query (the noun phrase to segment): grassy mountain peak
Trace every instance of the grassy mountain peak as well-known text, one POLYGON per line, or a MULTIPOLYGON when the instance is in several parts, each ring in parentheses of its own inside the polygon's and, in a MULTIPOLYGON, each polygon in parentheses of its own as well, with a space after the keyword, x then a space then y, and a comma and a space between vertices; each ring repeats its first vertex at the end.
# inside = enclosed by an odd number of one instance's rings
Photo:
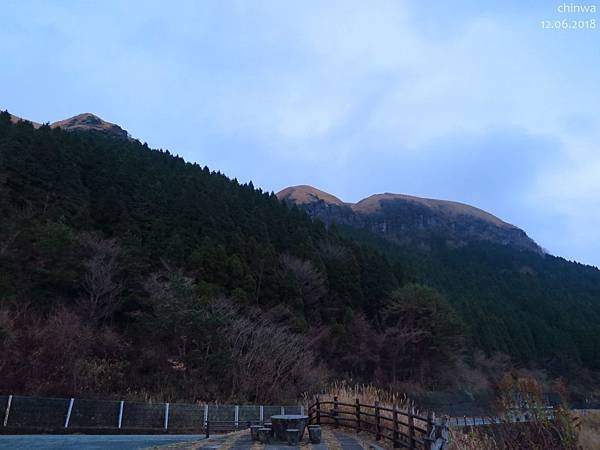
MULTIPOLYGON (((82 113, 69 118, 57 121, 49 124, 50 128, 60 128, 67 131, 90 131, 99 132, 110 136, 128 138, 128 133, 118 125, 106 121, 94 114, 88 112, 82 113)), ((30 121, 11 114, 10 115, 11 120, 14 124, 20 121, 27 121, 31 123, 34 128, 38 128, 43 125, 39 123, 30 121)))
POLYGON ((522 230, 481 209, 460 202, 424 198, 402 194, 385 193, 372 195, 355 203, 346 203, 334 196, 310 186, 302 185, 287 188, 277 193, 279 199, 288 203, 297 205, 311 215, 329 223, 334 222, 368 230, 400 243, 429 247, 432 241, 440 239, 446 240, 458 246, 477 241, 488 241, 520 249, 542 253, 541 248, 522 230))

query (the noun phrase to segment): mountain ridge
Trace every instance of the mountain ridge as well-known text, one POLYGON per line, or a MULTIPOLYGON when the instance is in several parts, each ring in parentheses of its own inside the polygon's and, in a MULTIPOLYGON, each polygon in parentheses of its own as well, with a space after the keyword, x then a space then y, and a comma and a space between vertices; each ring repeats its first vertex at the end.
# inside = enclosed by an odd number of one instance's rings
MULTIPOLYGON (((475 240, 487 240, 523 250, 528 250, 543 254, 542 248, 521 229, 484 210, 461 202, 433 199, 387 192, 366 197, 355 203, 346 202, 331 194, 309 185, 298 185, 286 187, 276 194, 277 198, 289 204, 295 204, 304 210, 313 218, 318 218, 329 224, 335 222, 369 230, 401 243, 416 244, 422 247, 429 247, 434 239, 444 239, 449 245, 460 246, 475 240)), ((113 137, 131 140, 129 133, 118 125, 104 120, 94 114, 87 112, 48 124, 52 128, 60 128, 67 131, 90 131, 113 137)), ((26 119, 10 114, 11 122, 15 123, 26 119)), ((29 121, 36 130, 43 125, 35 122, 29 121)))
POLYGON ((521 229, 482 209, 460 202, 425 198, 403 194, 388 193, 374 194, 362 199, 355 203, 346 202, 326 192, 308 185, 299 185, 285 188, 276 194, 279 199, 289 204, 294 204, 308 212, 311 217, 320 219, 329 224, 334 222, 370 230, 396 241, 428 246, 434 238, 442 238, 455 245, 462 245, 468 241, 486 240, 521 249, 542 253, 542 248, 521 229))
MULTIPOLYGON (((109 136, 125 138, 129 138, 129 133, 118 125, 107 121, 92 113, 86 112, 64 119, 49 123, 50 128, 60 128, 69 131, 92 131, 101 133, 109 136)), ((23 121, 31 123, 34 128, 39 128, 44 125, 42 124, 10 114, 12 123, 23 121)))

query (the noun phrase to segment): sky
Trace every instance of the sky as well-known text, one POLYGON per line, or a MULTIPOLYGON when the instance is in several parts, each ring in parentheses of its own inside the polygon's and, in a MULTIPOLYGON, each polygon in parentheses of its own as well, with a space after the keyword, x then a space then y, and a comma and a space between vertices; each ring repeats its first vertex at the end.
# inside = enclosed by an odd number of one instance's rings
MULTIPOLYGON (((294 0, 102 1, 4 1, 0 16, 0 108, 37 122, 51 122, 89 111, 119 125, 153 148, 161 148, 272 192, 291 185, 309 184, 352 202, 377 192, 392 192, 459 201, 480 207, 522 228, 550 253, 600 267, 600 13, 561 13, 562 1, 511 1, 294 0), (584 26, 596 23, 596 29, 547 29, 542 24, 558 21, 584 26)), ((566 2, 566 6, 600 4, 566 2)))

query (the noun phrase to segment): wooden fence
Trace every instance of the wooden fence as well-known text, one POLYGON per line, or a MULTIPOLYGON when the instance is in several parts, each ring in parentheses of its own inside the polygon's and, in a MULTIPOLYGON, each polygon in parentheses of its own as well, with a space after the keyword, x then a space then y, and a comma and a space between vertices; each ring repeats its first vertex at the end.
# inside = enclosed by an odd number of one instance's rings
POLYGON ((361 403, 359 398, 355 403, 346 403, 338 401, 338 397, 333 397, 333 400, 321 400, 317 396, 314 401, 309 404, 308 414, 310 424, 328 424, 338 427, 353 428, 357 433, 365 432, 374 436, 375 440, 385 439, 391 441, 394 448, 404 448, 412 450, 442 450, 447 448, 448 436, 448 427, 445 418, 437 420, 432 412, 426 416, 417 414, 414 410, 409 411, 401 410, 396 406, 390 407, 382 406, 377 402, 371 405, 361 403))

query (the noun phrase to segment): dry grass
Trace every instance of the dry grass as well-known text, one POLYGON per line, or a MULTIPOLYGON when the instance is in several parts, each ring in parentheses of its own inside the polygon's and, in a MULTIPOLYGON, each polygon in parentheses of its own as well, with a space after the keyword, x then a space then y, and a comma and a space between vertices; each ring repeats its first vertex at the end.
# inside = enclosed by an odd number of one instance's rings
POLYGON ((463 428, 451 428, 449 450, 551 450, 600 449, 599 441, 593 441, 587 446, 580 447, 581 443, 577 443, 577 437, 572 423, 573 417, 566 409, 558 408, 555 412, 555 420, 540 420, 524 423, 511 423, 507 421, 497 425, 483 427, 463 428))
POLYGON ((575 412, 575 415, 578 419, 579 424, 578 444, 582 450, 596 450, 600 449, 600 410, 584 410, 575 412))
POLYGON ((36 122, 30 121, 14 115, 12 114, 10 114, 11 122, 13 123, 17 123, 20 121, 29 121, 32 125, 36 129, 41 127, 41 124, 36 122))
POLYGON ((292 186, 282 190, 275 195, 281 200, 290 200, 297 204, 305 204, 315 202, 322 200, 326 203, 340 206, 345 204, 343 201, 333 195, 310 186, 306 185, 300 185, 298 186, 292 186))
POLYGON ((399 200, 425 206, 431 210, 443 215, 452 217, 457 216, 465 216, 474 217, 493 224, 502 228, 514 228, 514 226, 503 221, 497 217, 487 212, 475 207, 465 204, 452 201, 431 199, 402 194, 385 193, 372 195, 361 200, 357 203, 349 203, 345 202, 333 195, 308 185, 299 185, 285 188, 276 194, 279 199, 291 201, 297 204, 308 204, 321 200, 328 204, 351 207, 354 212, 364 214, 372 214, 381 210, 381 201, 388 201, 399 200))
MULTIPOLYGON (((361 406, 361 428, 369 430, 374 433, 376 429, 376 422, 375 418, 364 414, 375 414, 374 404, 378 402, 380 407, 393 409, 395 405, 399 413, 400 433, 408 434, 408 418, 406 414, 410 411, 421 416, 426 416, 426 414, 415 410, 413 404, 406 395, 368 385, 350 385, 344 382, 330 384, 322 395, 318 395, 321 402, 333 401, 335 396, 340 404, 338 409, 339 425, 345 427, 353 429, 355 425, 356 411, 355 407, 356 399, 360 400, 361 405, 372 405, 368 406, 361 406), (344 417, 350 421, 343 421, 344 417)), ((380 423, 382 427, 393 428, 393 411, 380 410, 380 423)), ((414 423, 418 428, 427 429, 426 421, 415 418, 414 423)), ((392 437, 392 431, 382 428, 381 433, 383 437, 392 437)), ((322 406, 321 410, 329 414, 333 406, 328 404, 322 406)), ((322 424, 334 424, 334 419, 322 418, 322 424)), ((423 434, 417 431, 414 437, 421 438, 423 434)), ((382 439, 382 443, 391 441, 388 439, 382 439)))
POLYGON ((464 216, 474 217, 493 224, 502 228, 514 228, 514 226, 507 223, 495 216, 478 208, 462 203, 452 201, 431 199, 418 197, 402 194, 385 193, 383 194, 376 194, 361 200, 352 206, 353 211, 365 214, 371 214, 381 209, 381 201, 387 201, 400 200, 406 202, 419 204, 425 206, 431 210, 440 214, 451 217, 464 216))
MULTIPOLYGON (((451 429, 450 450, 495 450, 508 449, 512 450, 535 449, 553 450, 578 448, 600 450, 600 411, 588 413, 582 416, 578 444, 576 432, 572 422, 572 414, 565 408, 559 407, 554 410, 555 420, 548 420, 546 413, 534 414, 534 421, 526 423, 504 423, 491 427, 475 427, 471 429, 451 429)), ((357 397, 361 404, 373 405, 378 401, 380 406, 390 408, 394 405, 403 412, 414 411, 414 405, 405 395, 367 385, 350 385, 346 383, 333 383, 319 397, 322 402, 332 401, 335 396, 339 403, 346 403, 339 406, 339 426, 351 428, 355 426, 355 404, 357 397), (343 422, 342 418, 350 418, 350 422, 343 422)), ((517 379, 515 386, 527 393, 534 391, 537 385, 527 380, 517 379)), ((362 415, 361 419, 363 428, 367 428, 371 431, 375 431, 375 418, 362 415)), ((332 410, 332 404, 321 405, 321 412, 328 413, 332 410)), ((392 419, 392 411, 381 411, 381 418, 392 419)), ((426 428, 426 422, 415 419, 415 425, 421 428, 426 428)), ((374 408, 361 407, 361 413, 374 413, 374 408)), ((391 440, 385 439, 378 442, 391 448, 391 440)), ((392 420, 382 420, 380 424, 392 427, 392 420)), ((327 424, 335 423, 331 418, 322 418, 322 423, 327 424)), ((392 433, 387 430, 381 430, 384 436, 391 437, 392 433)), ((406 433, 409 428, 405 425, 400 427, 400 431, 406 433)), ((406 423, 406 416, 400 415, 400 421, 406 423)), ((416 438, 423 437, 418 432, 416 438)), ((504 385, 506 389, 514 387, 504 385)), ((426 416, 422 411, 419 415, 426 416)))
POLYGON ((500 448, 493 437, 487 435, 482 433, 471 432, 465 433, 458 429, 454 428, 450 430, 450 441, 449 450, 499 450, 500 448))
POLYGON ((381 406, 390 407, 396 404, 402 411, 414 406, 405 394, 379 388, 372 385, 361 384, 351 385, 343 381, 329 384, 324 390, 324 393, 320 395, 321 400, 332 400, 335 395, 340 402, 350 403, 354 403, 358 397, 363 404, 373 404, 378 401, 381 406))

